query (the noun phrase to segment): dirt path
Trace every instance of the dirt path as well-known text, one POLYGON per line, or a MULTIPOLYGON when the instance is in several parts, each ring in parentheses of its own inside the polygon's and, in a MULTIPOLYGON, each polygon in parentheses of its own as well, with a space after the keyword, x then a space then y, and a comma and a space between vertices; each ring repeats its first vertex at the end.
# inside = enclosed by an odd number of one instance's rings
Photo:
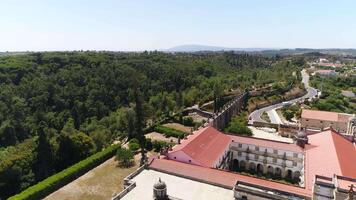
MULTIPOLYGON (((122 189, 123 179, 131 173, 138 168, 137 161, 134 167, 128 168, 123 168, 117 167, 117 163, 113 157, 97 167, 93 169, 77 179, 63 187, 58 190, 45 198, 47 200, 85 200, 89 199, 92 200, 104 200, 111 199, 112 195, 121 191, 122 189)), ((137 155, 134 160, 137 160, 137 155)))

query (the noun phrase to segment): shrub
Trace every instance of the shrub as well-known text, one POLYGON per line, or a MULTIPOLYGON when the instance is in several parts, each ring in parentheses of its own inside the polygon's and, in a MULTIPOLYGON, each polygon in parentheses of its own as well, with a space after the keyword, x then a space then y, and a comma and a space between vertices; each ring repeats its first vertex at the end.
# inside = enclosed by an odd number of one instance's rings
POLYGON ((240 113, 239 115, 235 116, 229 124, 227 128, 224 130, 227 132, 235 134, 242 135, 252 136, 252 131, 246 126, 247 124, 247 117, 246 113, 240 113))
MULTIPOLYGON (((115 158, 119 163, 121 166, 128 167, 132 165, 133 163, 134 154, 133 154, 131 150, 124 148, 120 147, 119 149, 118 147, 116 154, 116 158, 115 158)), ((134 143, 133 143, 131 144, 136 144, 134 143)))
POLYGON ((195 125, 194 121, 192 117, 183 117, 182 122, 183 125, 188 126, 194 126, 195 125))
POLYGON ((9 198, 9 200, 32 200, 41 199, 46 196, 84 174, 88 171, 102 163, 114 155, 119 146, 117 145, 113 145, 83 160, 60 172, 51 176, 40 182, 30 187, 18 194, 9 198))
POLYGON ((183 138, 186 134, 186 133, 175 129, 159 125, 155 127, 155 131, 163 134, 167 137, 174 137, 179 138, 177 137, 183 138))
POLYGON ((153 148, 152 140, 149 138, 148 137, 145 141, 145 149, 148 149, 146 150, 151 151, 153 148))
POLYGON ((135 138, 133 138, 128 142, 131 143, 135 143, 139 144, 139 140, 135 138))
POLYGON ((138 151, 140 147, 141 146, 137 143, 131 143, 131 141, 128 145, 130 150, 134 152, 138 151))
POLYGON ((152 145, 155 152, 159 152, 162 148, 170 145, 172 145, 175 143, 170 143, 163 141, 156 141, 156 140, 152 142, 152 145))

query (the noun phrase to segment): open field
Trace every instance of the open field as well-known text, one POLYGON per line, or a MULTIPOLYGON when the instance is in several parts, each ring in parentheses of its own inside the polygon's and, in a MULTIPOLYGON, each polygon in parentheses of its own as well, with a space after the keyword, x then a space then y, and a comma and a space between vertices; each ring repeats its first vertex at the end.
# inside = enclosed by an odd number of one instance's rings
POLYGON ((164 126, 178 130, 182 131, 186 133, 190 133, 191 131, 191 127, 182 125, 183 124, 175 123, 167 123, 162 126, 164 126))
POLYGON ((157 140, 157 141, 172 142, 177 143, 178 141, 178 139, 174 137, 170 137, 168 138, 163 135, 163 134, 156 132, 152 132, 145 135, 146 138, 150 138, 152 141, 157 140))
POLYGON ((58 190, 45 198, 47 200, 88 200, 86 199, 95 200, 106 200, 111 198, 113 194, 118 193, 123 190, 123 179, 138 168, 138 162, 139 157, 137 154, 135 157, 135 165, 129 168, 121 168, 117 166, 117 163, 114 159, 114 157, 108 160, 102 164, 88 172, 79 178, 63 187, 58 190))

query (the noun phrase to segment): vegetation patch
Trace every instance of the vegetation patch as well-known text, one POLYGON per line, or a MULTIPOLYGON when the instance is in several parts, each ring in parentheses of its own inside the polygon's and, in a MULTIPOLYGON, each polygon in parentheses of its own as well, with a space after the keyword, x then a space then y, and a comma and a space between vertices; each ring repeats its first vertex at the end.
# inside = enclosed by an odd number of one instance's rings
POLYGON ((264 111, 261 116, 261 119, 265 120, 265 121, 270 123, 271 121, 267 113, 267 112, 264 111))
POLYGON ((9 198, 9 200, 32 200, 41 199, 46 196, 77 178, 85 173, 91 169, 102 163, 111 157, 115 154, 119 146, 117 145, 113 145, 108 147, 102 151, 95 154, 62 171, 56 174, 51 176, 44 180, 28 188, 22 192, 16 195, 9 198))
POLYGON ((154 129, 155 131, 163 134, 167 137, 172 137, 181 138, 185 138, 183 137, 187 134, 185 132, 171 128, 160 125, 157 125, 154 129))
POLYGON ((247 113, 245 112, 243 113, 241 113, 233 118, 232 119, 231 121, 225 129, 224 131, 228 133, 239 135, 252 136, 252 132, 247 126, 247 113))

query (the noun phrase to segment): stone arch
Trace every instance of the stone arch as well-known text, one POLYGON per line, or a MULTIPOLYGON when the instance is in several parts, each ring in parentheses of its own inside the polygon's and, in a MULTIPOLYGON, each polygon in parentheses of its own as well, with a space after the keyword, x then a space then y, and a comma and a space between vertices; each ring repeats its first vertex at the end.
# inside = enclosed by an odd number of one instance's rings
POLYGON ((234 171, 238 171, 239 167, 239 160, 238 159, 234 159, 233 161, 232 170, 234 171))
POLYGON ((250 162, 249 165, 249 171, 254 172, 256 172, 256 164, 254 162, 250 162))
POLYGON ((263 174, 264 170, 262 169, 264 168, 262 164, 258 163, 260 164, 257 164, 257 166, 256 170, 258 174, 263 174))
POLYGON ((293 174, 293 180, 296 182, 300 182, 301 173, 299 171, 295 171, 293 174))
POLYGON ((239 166, 241 170, 246 170, 246 162, 242 160, 241 162, 240 160, 240 166, 239 166))
POLYGON ((274 169, 270 164, 267 168, 267 174, 271 176, 275 175, 274 174, 274 169))
POLYGON ((288 169, 286 172, 286 176, 285 177, 286 179, 290 179, 290 181, 293 177, 293 173, 292 170, 288 169))
POLYGON ((276 167, 275 170, 274 175, 279 178, 283 177, 282 176, 282 169, 278 167, 276 167))

